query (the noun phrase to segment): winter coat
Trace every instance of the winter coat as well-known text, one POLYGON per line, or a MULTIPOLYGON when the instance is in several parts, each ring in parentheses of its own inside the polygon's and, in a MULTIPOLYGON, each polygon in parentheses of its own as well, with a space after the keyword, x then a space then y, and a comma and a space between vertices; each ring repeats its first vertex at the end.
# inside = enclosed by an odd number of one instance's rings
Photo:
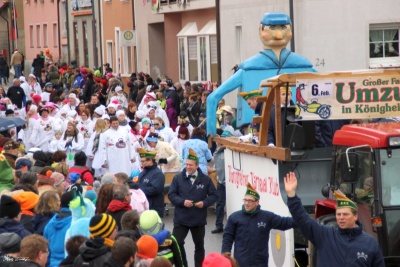
POLYGON ((268 243, 271 229, 276 229, 284 231, 295 227, 292 217, 282 217, 271 212, 263 210, 258 206, 253 214, 246 213, 241 210, 235 212, 230 215, 224 230, 222 246, 222 253, 227 252, 231 252, 233 243, 234 243, 234 257, 238 262, 240 266, 244 266, 263 267, 268 266, 268 243))
POLYGON ((43 235, 44 229, 47 224, 51 219, 54 215, 54 214, 41 215, 35 214, 32 220, 32 224, 34 229, 34 233, 36 234, 43 235))
POLYGON ((86 103, 90 102, 92 94, 94 93, 94 87, 95 83, 93 79, 88 78, 85 84, 84 90, 83 92, 83 96, 82 96, 85 103, 86 103))
POLYGON ((65 257, 64 252, 64 244, 65 236, 67 231, 70 227, 72 219, 71 213, 68 208, 61 208, 60 213, 54 215, 48 223, 44 229, 44 236, 49 242, 49 251, 48 266, 52 267, 54 266, 58 266, 65 257))
POLYGON ((186 168, 180 173, 174 176, 168 195, 169 199, 175 206, 175 210, 174 223, 180 224, 189 227, 203 226, 207 224, 206 217, 207 219, 207 208, 212 205, 217 201, 218 197, 215 187, 210 177, 206 176, 199 167, 197 170, 198 176, 192 186, 190 179, 187 177, 186 168), (198 208, 194 206, 189 208, 184 206, 184 200, 192 200, 194 203, 203 201, 203 208, 198 208))
POLYGON ((27 236, 31 234, 30 232, 26 230, 21 222, 16 221, 12 219, 6 218, 0 218, 0 234, 3 233, 14 233, 18 234, 21 238, 22 239, 27 236))
POLYGON ((151 167, 145 167, 143 171, 140 173, 139 178, 140 189, 143 191, 146 196, 149 203, 149 210, 156 210, 159 216, 163 219, 164 213, 164 189, 165 177, 162 171, 158 168, 155 162, 151 167))
POLYGON ((123 267, 125 266, 124 263, 121 262, 117 260, 112 257, 109 257, 107 261, 105 262, 103 266, 106 267, 123 267))
POLYGON ((166 97, 165 97, 168 102, 168 99, 172 99, 173 101, 173 105, 178 115, 180 112, 180 102, 181 102, 180 98, 178 94, 175 90, 174 88, 169 88, 166 92, 166 97))
POLYGON ((25 226, 23 227, 31 233, 34 233, 34 230, 32 222, 33 216, 25 214, 21 214, 21 217, 20 222, 25 226))
POLYGON ((153 235, 152 236, 157 240, 158 246, 158 251, 157 256, 160 257, 164 257, 168 259, 171 263, 174 266, 179 267, 183 267, 183 263, 182 256, 180 250, 179 245, 175 237, 167 230, 164 229, 153 235))
POLYGON ((195 127, 197 127, 199 123, 200 109, 200 107, 197 101, 194 102, 189 104, 189 105, 187 108, 187 114, 191 125, 192 125, 195 127))
MULTIPOLYGON (((4 57, 0 57, 0 74, 3 74, 4 77, 6 74, 7 62, 5 58, 4 57)), ((1 80, 0 83, 2 82, 1 80)))
POLYGON ((337 130, 341 129, 344 125, 350 124, 350 120, 326 120, 322 121, 317 121, 315 122, 316 138, 316 147, 332 147, 332 143, 333 137, 336 131, 337 130))
POLYGON ((36 77, 40 77, 41 76, 41 72, 44 67, 44 58, 43 58, 39 56, 33 60, 32 66, 34 70, 33 69, 33 73, 36 77))
POLYGON ((56 66, 52 65, 49 70, 48 76, 48 80, 52 83, 53 87, 53 88, 57 88, 59 84, 60 80, 59 82, 60 76, 56 66))
MULTIPOLYGON (((121 223, 121 219, 124 213, 128 211, 129 210, 123 209, 111 209, 109 204, 106 213, 112 216, 117 224, 118 230, 121 230, 122 228, 121 223)), ((118 200, 114 200, 112 201, 117 201, 122 203, 123 202, 118 200)))
POLYGON ((9 87, 7 91, 7 96, 11 101, 14 104, 20 109, 24 106, 25 106, 26 100, 26 96, 23 89, 19 86, 14 86, 9 87))
POLYGON ((170 125, 171 128, 175 129, 175 128, 178 124, 178 114, 176 110, 173 105, 173 100, 171 99, 167 99, 167 107, 166 111, 168 119, 169 119, 170 125))
POLYGON ((302 231, 303 235, 313 243, 317 249, 317 266, 323 267, 338 266, 346 267, 355 266, 366 266, 381 267, 385 266, 382 255, 381 249, 376 239, 363 231, 362 226, 358 221, 356 228, 346 229, 341 229, 337 227, 329 227, 320 224, 309 216, 303 206, 299 197, 294 197, 288 197, 287 203, 290 211, 299 229, 302 231))
POLYGON ((107 261, 111 256, 111 248, 105 245, 103 239, 99 237, 94 237, 96 238, 88 240, 80 246, 79 250, 80 254, 76 257, 74 262, 74 266, 83 266, 83 263, 89 263, 88 267, 89 266, 103 266, 103 263, 107 261))

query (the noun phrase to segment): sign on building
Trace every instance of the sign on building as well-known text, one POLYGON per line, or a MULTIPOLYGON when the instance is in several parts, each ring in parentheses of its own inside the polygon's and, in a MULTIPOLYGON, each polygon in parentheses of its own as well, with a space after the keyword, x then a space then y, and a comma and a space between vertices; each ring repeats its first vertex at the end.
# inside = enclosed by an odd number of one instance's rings
POLYGON ((81 8, 93 7, 92 6, 92 0, 71 0, 71 6, 73 11, 76 11, 80 9, 81 8))
POLYGON ((134 30, 127 30, 125 31, 121 31, 120 44, 122 46, 136 46, 136 34, 134 30))

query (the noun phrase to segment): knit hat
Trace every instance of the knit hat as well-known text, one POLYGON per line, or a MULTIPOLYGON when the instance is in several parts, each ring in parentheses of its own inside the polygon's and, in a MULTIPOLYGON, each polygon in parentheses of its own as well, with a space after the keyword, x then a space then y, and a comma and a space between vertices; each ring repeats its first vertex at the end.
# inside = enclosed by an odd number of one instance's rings
POLYGON ((97 195, 95 191, 92 186, 87 186, 86 191, 84 195, 84 197, 90 200, 95 204, 97 199, 97 195))
POLYGON ((143 126, 144 123, 151 123, 150 119, 146 118, 143 118, 141 122, 143 126))
POLYGON ((79 173, 72 172, 74 173, 69 173, 70 180, 72 184, 76 183, 77 180, 81 178, 79 173))
POLYGON ((334 196, 336 199, 337 204, 336 209, 343 208, 345 207, 353 209, 356 211, 358 211, 358 207, 357 206, 353 201, 348 198, 341 192, 337 190, 334 191, 334 196))
POLYGON ((140 174, 140 170, 133 170, 130 175, 129 178, 132 179, 139 176, 140 174))
POLYGON ((45 88, 50 87, 48 86, 52 86, 54 85, 50 82, 48 82, 45 84, 45 88))
POLYGON ((230 260, 222 255, 218 253, 212 252, 205 257, 203 262, 202 267, 230 267, 232 266, 230 260))
POLYGON ((14 110, 10 109, 6 109, 5 113, 6 117, 8 115, 14 114, 14 110))
MULTIPOLYGON (((104 213, 100 214, 97 214, 91 218, 89 226, 90 236, 90 237, 99 236, 104 238, 108 238, 112 233, 116 227, 116 223, 112 216, 108 214, 104 213)), ((157 248, 158 250, 158 245, 157 248)))
POLYGON ((148 151, 142 148, 138 148, 137 151, 139 154, 141 158, 151 158, 155 159, 156 156, 156 152, 154 151, 148 151))
POLYGON ((3 255, 20 252, 21 237, 18 234, 14 233, 4 233, 0 234, 0 250, 3 255))
POLYGON ((121 86, 116 86, 115 88, 115 92, 122 91, 123 90, 121 86))
POLYGON ((147 93, 146 92, 146 97, 153 100, 156 100, 156 96, 155 93, 151 92, 147 93))
POLYGON ((179 128, 178 133, 179 134, 183 134, 188 135, 189 133, 189 132, 188 128, 187 128, 185 123, 182 123, 179 128))
POLYGON ((14 199, 11 197, 7 195, 3 195, 1 196, 0 205, 0 218, 8 218, 12 219, 18 216, 21 211, 21 207, 19 203, 14 199))
POLYGON ((54 180, 54 186, 58 186, 59 185, 64 181, 65 181, 65 179, 64 175, 58 172, 53 172, 50 177, 50 178, 54 180))
POLYGON ((258 192, 254 189, 250 183, 247 183, 247 189, 245 195, 249 195, 255 197, 258 201, 260 198, 260 196, 258 192))
POLYGON ((145 210, 140 216, 140 229, 144 234, 153 235, 158 233, 163 228, 163 224, 161 219, 158 214, 155 210, 145 210))
POLYGON ((125 116, 125 114, 123 110, 119 110, 116 112, 116 116, 118 117, 121 116, 125 116))
POLYGON ((142 119, 145 117, 145 112, 141 110, 137 110, 135 114, 137 118, 142 119))
POLYGON ((104 114, 104 108, 103 108, 100 106, 98 107, 93 111, 96 113, 101 116, 104 114))
POLYGON ((239 95, 245 100, 247 100, 253 97, 263 96, 262 95, 262 90, 252 90, 254 91, 246 92, 239 92, 238 95, 239 95))
POLYGON ((17 158, 16 165, 16 170, 19 170, 25 167, 26 167, 28 171, 29 170, 31 169, 32 163, 29 159, 25 158, 19 158, 18 160, 17 158))
POLYGON ((101 179, 101 185, 109 184, 113 184, 115 180, 115 178, 113 174, 111 173, 107 173, 103 175, 101 179))
POLYGON ((154 259, 157 255, 158 249, 158 245, 157 240, 153 237, 149 235, 144 235, 136 242, 137 248, 137 256, 143 259, 154 259))
POLYGON ((133 129, 137 126, 138 122, 134 121, 129 121, 129 123, 128 123, 131 128, 132 129, 133 129))
POLYGON ((61 197, 61 205, 60 203, 61 208, 67 208, 69 207, 69 203, 74 199, 74 193, 71 191, 64 193, 61 197))
POLYGON ((33 98, 34 103, 39 103, 41 100, 42 99, 40 95, 35 94, 32 96, 32 100, 33 98))
POLYGON ((189 148, 189 154, 187 158, 188 159, 193 160, 197 162, 199 162, 199 160, 198 156, 193 149, 189 148))
POLYGON ((21 208, 21 212, 24 214, 32 215, 34 214, 30 211, 34 209, 34 208, 38 202, 40 196, 32 192, 26 191, 12 197, 19 203, 21 208), (29 214, 29 212, 31 213, 33 214, 29 214))
POLYGON ((97 77, 101 77, 101 73, 100 70, 96 70, 95 72, 94 70, 94 76, 97 77))

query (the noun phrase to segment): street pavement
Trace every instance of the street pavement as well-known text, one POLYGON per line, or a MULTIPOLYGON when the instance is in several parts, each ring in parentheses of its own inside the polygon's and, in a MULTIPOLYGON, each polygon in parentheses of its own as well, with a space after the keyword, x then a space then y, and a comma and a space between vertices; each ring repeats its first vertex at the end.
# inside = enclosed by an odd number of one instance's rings
MULTIPOLYGON (((216 221, 215 209, 212 207, 208 208, 207 223, 205 231, 205 255, 206 255, 212 252, 216 252, 220 253, 221 251, 223 233, 216 234, 212 234, 211 231, 215 229, 215 219, 216 221)), ((194 266, 194 244, 192 240, 190 232, 189 233, 185 240, 185 248, 188 262, 189 266, 194 266)), ((174 208, 169 205, 169 215, 164 215, 163 221, 165 224, 165 228, 172 232, 173 228, 174 208)), ((224 226, 226 222, 226 216, 225 214, 224 226)))

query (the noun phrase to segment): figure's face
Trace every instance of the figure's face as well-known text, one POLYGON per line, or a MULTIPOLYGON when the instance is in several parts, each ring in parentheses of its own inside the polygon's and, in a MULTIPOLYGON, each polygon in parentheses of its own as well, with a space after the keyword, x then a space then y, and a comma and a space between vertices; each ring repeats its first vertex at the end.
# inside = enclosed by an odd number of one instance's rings
MULTIPOLYGON (((284 106, 286 102, 286 92, 281 92, 280 95, 280 104, 284 106)), ((292 96, 290 92, 288 94, 288 105, 290 105, 291 96, 292 96)))
POLYGON ((81 116, 82 121, 87 121, 88 119, 88 115, 87 117, 86 113, 82 113, 81 116))
POLYGON ((287 44, 288 44, 292 37, 291 25, 272 25, 268 26, 264 25, 264 29, 262 29, 263 25, 261 24, 260 23, 259 34, 260 38, 263 44, 264 49, 274 49, 279 48, 281 49, 285 48, 287 44))
POLYGON ((358 220, 358 216, 357 214, 353 214, 352 209, 347 207, 342 207, 344 208, 338 208, 336 211, 336 217, 337 223, 339 228, 344 229, 348 229, 356 227, 356 221, 358 220))
POLYGON ((141 163, 142 167, 149 167, 153 165, 153 161, 151 159, 147 158, 141 158, 141 163))
POLYGON ((99 100, 98 97, 94 96, 92 96, 91 99, 91 104, 95 105, 98 104, 99 100))
POLYGON ((111 128, 116 129, 114 130, 118 129, 119 123, 118 121, 113 121, 111 124, 111 128))
POLYGON ((131 112, 136 112, 137 111, 137 107, 138 106, 135 105, 131 106, 130 111, 131 112))
POLYGON ((148 114, 150 119, 153 120, 155 117, 155 111, 154 110, 150 110, 148 114))
POLYGON ((61 133, 56 133, 55 136, 56 139, 59 140, 60 140, 61 136, 61 133))
POLYGON ((162 127, 162 123, 160 121, 156 120, 154 120, 154 124, 153 122, 155 129, 160 129, 158 128, 162 127))
POLYGON ((75 106, 76 104, 76 99, 73 97, 69 97, 69 102, 71 106, 75 106))
POLYGON ((196 161, 189 159, 187 159, 186 162, 186 171, 191 175, 195 173, 199 165, 196 161))
POLYGON ((257 105, 257 101, 255 97, 253 97, 246 100, 246 101, 248 105, 251 109, 255 110, 255 109, 257 105))
POLYGON ((247 212, 250 212, 256 209, 256 208, 259 204, 259 200, 251 196, 247 195, 246 195, 243 200, 244 202, 244 207, 247 212))
POLYGON ((67 130, 71 132, 72 131, 74 130, 74 126, 70 124, 67 125, 67 130))
POLYGON ((124 115, 120 115, 117 117, 119 122, 124 122, 125 120, 125 115, 123 114, 124 115))

